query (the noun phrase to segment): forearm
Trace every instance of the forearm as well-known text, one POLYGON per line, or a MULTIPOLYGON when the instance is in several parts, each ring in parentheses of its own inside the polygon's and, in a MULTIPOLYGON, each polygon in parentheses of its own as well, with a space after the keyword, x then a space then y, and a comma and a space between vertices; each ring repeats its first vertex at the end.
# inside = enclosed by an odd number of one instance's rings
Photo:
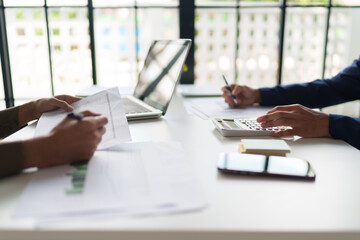
POLYGON ((1 164, 0 171, 0 178, 16 174, 20 172, 23 168, 23 163, 24 157, 23 146, 22 142, 11 142, 7 143, 1 143, 0 146, 0 156, 1 156, 0 160, 1 164))
POLYGON ((39 137, 27 140, 21 142, 17 142, 1 143, 0 146, 1 165, 0 170, 0 178, 10 176, 21 172, 22 169, 33 167, 37 167, 42 168, 47 167, 51 165, 51 159, 54 154, 57 154, 51 152, 51 138, 48 136, 44 137, 39 137))
POLYGON ((321 108, 342 103, 349 101, 355 100, 359 97, 346 96, 346 94, 340 94, 341 88, 347 89, 357 87, 351 85, 349 86, 345 85, 341 87, 335 88, 330 84, 335 83, 331 80, 317 80, 312 82, 298 84, 280 85, 270 88, 262 88, 258 90, 260 90, 262 102, 261 105, 266 106, 288 105, 291 104, 300 104, 310 108, 321 108))
POLYGON ((346 68, 336 76, 330 79, 318 80, 312 82, 286 85, 280 85, 270 88, 260 88, 261 98, 261 105, 267 106, 299 104, 312 108, 320 108, 359 99, 360 85, 360 59, 356 59, 353 64, 346 68))
POLYGON ((340 139, 341 139, 360 150, 360 119, 341 115, 330 114, 329 123, 329 130, 330 134, 333 138, 340 139))
POLYGON ((33 120, 38 119, 39 115, 38 117, 37 114, 35 110, 35 102, 33 101, 19 106, 19 114, 18 118, 19 124, 20 126, 24 125, 33 120))
POLYGON ((1 111, 0 112, 0 138, 4 138, 20 129, 22 125, 19 124, 18 117, 19 111, 19 107, 14 107, 1 111))
POLYGON ((42 168, 50 166, 52 155, 56 155, 56 153, 51 153, 51 141, 52 141, 50 137, 48 136, 44 136, 46 137, 39 137, 24 141, 23 144, 24 159, 23 162, 23 168, 37 167, 42 168))

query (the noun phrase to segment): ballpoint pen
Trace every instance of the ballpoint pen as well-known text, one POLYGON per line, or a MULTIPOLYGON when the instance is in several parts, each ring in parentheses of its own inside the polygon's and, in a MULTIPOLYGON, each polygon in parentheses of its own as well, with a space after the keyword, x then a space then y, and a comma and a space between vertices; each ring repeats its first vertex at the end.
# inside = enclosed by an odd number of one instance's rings
POLYGON ((222 76, 222 77, 226 85, 226 87, 230 92, 233 99, 236 100, 236 98, 232 93, 232 89, 228 83, 223 73, 222 76))
POLYGON ((67 117, 78 120, 79 121, 81 121, 83 119, 84 115, 81 113, 77 113, 71 112, 67 114, 67 117))

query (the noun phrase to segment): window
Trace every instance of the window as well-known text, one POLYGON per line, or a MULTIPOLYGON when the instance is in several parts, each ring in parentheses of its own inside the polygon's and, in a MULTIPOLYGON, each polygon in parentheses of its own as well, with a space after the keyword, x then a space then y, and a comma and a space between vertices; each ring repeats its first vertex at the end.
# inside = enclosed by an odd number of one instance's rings
POLYGON ((200 85, 207 84, 223 85, 221 74, 225 74, 230 82, 237 82, 252 85, 261 86, 270 85, 276 83, 276 79, 278 68, 278 54, 280 18, 280 9, 274 7, 275 1, 210 1, 196 0, 195 35, 195 83, 200 85))
POLYGON ((195 39, 194 43, 195 47, 195 80, 196 84, 201 84, 203 85, 216 83, 223 73, 229 80, 235 78, 234 65, 236 58, 236 19, 237 15, 235 9, 196 9, 195 22, 195 39))
POLYGON ((319 78, 321 79, 324 54, 325 31, 326 27, 326 8, 314 7, 310 8, 293 8, 287 9, 286 15, 284 49, 282 75, 283 76, 282 83, 288 83, 305 82, 319 78))
MULTIPOLYGON (((360 19, 360 2, 356 0, 91 0, 0 0, 0 11, 5 14, 6 32, 0 32, 7 40, 8 57, 11 64, 11 83, 16 104, 35 98, 63 93, 74 94, 95 83, 104 86, 125 86, 134 85, 152 39, 169 39, 182 37, 193 38, 193 53, 189 54, 190 61, 186 69, 186 82, 194 83, 198 85, 224 85, 220 74, 225 74, 229 81, 258 87, 269 86, 279 83, 303 82, 323 77, 331 77, 358 57, 360 50, 360 30, 356 24, 360 19), (195 18, 188 19, 186 13, 195 18)), ((5 96, 1 87, 0 99, 5 98, 8 107, 14 104, 11 96, 5 96)))
POLYGON ((110 8, 106 9, 95 9, 95 38, 96 48, 97 66, 98 84, 104 86, 126 86, 130 85, 135 81, 137 72, 136 65, 136 54, 135 17, 135 10, 130 8, 120 8, 116 9, 110 8))
POLYGON ((179 37, 178 9, 176 7, 172 8, 149 7, 139 8, 138 9, 128 8, 107 8, 95 9, 95 29, 98 83, 103 86, 127 86, 136 84, 137 74, 141 68, 152 39, 174 39, 179 37))
MULTIPOLYGON (((74 94, 95 83, 104 86, 127 86, 136 84, 137 75, 143 64, 149 45, 153 39, 170 39, 179 38, 179 0, 173 0, 95 0, 91 2, 87 0, 66 0, 62 1, 54 0, 0 0, 0 10, 6 15, 6 37, 8 41, 9 57, 11 68, 13 92, 16 104, 21 104, 35 98, 67 93, 74 94)), ((8 97, 6 105, 11 106, 15 103, 8 97)), ((4 90, 0 89, 3 95, 4 90)))
POLYGON ((92 68, 90 42, 89 31, 88 10, 86 7, 76 8, 67 7, 58 8, 54 7, 54 8, 49 9, 49 23, 51 52, 53 81, 54 94, 75 94, 83 89, 87 88, 93 84, 92 75, 92 68))
POLYGON ((279 57, 278 56, 280 22, 280 10, 277 8, 263 8, 259 9, 240 9, 240 19, 238 25, 238 31, 239 35, 237 40, 238 46, 238 53, 236 61, 237 77, 237 82, 259 87, 266 86, 270 86, 275 84, 277 80, 278 66, 279 57))
POLYGON ((17 105, 20 101, 27 101, 25 100, 40 97, 45 97, 51 95, 51 88, 48 50, 45 19, 45 14, 43 8, 7 8, 5 12, 6 16, 6 22, 8 43, 10 59, 11 73, 14 96, 17 105))
MULTIPOLYGON (((356 58, 360 56, 360 32, 358 27, 355 23, 360 22, 360 8, 336 8, 332 9, 332 13, 330 17, 329 29, 326 56, 325 73, 325 77, 330 77, 335 75, 344 68, 356 58)), ((357 4, 360 4, 358 1, 357 4)))
POLYGON ((358 57, 360 50, 359 42, 360 30, 354 23, 359 21, 359 10, 355 7, 360 5, 360 1, 352 0, 252 0, 195 0, 196 15, 195 20, 195 84, 201 85, 210 84, 223 85, 221 74, 225 74, 230 82, 236 82, 258 87, 269 86, 279 83, 307 82, 324 76, 329 77, 337 73, 350 63, 353 59, 358 57))

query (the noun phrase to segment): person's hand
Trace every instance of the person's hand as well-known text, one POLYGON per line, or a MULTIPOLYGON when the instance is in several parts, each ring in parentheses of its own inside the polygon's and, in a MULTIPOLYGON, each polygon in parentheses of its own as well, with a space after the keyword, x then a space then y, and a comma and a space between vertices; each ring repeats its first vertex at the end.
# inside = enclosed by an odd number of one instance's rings
POLYGON ((257 120, 263 128, 283 126, 289 126, 293 129, 289 129, 280 131, 276 131, 272 136, 279 137, 297 136, 306 137, 330 137, 329 128, 329 115, 315 110, 310 109, 304 106, 297 104, 293 105, 281 106, 276 107, 271 110, 265 115, 257 118, 257 120))
POLYGON ((260 92, 258 89, 254 89, 247 86, 243 86, 235 84, 231 84, 230 87, 232 88, 232 92, 229 91, 226 86, 222 87, 222 91, 223 91, 222 97, 224 98, 226 103, 231 107, 241 107, 250 106, 256 103, 260 103, 261 101, 261 97, 260 92), (233 99, 232 95, 237 99, 233 99))
POLYGON ((49 98, 43 98, 39 99, 34 102, 34 113, 36 118, 39 118, 41 115, 43 113, 59 109, 62 109, 69 112, 73 110, 73 107, 69 104, 71 104, 81 99, 81 98, 68 95, 59 95, 49 98))
POLYGON ((43 98, 24 104, 19 107, 19 117, 18 121, 20 126, 24 125, 30 121, 40 118, 41 115, 45 112, 54 111, 52 110, 62 109, 66 111, 73 111, 73 107, 69 105, 71 104, 81 99, 81 98, 76 97, 67 95, 59 95, 49 98, 43 98))
POLYGON ((24 168, 31 167, 37 167, 42 168, 50 166, 72 163, 72 162, 90 159, 93 155, 105 132, 105 126, 108 121, 106 117, 88 111, 82 112, 85 117, 81 121, 67 117, 54 128, 49 135, 30 140, 24 143, 25 149, 25 155, 24 168))

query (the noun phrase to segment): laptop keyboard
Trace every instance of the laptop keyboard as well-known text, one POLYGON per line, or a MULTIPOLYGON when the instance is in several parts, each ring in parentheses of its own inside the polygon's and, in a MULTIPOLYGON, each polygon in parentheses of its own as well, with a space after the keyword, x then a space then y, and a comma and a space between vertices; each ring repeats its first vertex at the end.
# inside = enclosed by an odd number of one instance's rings
POLYGON ((126 115, 127 114, 142 113, 151 112, 151 111, 144 107, 132 101, 127 98, 122 98, 123 107, 124 107, 126 115))

